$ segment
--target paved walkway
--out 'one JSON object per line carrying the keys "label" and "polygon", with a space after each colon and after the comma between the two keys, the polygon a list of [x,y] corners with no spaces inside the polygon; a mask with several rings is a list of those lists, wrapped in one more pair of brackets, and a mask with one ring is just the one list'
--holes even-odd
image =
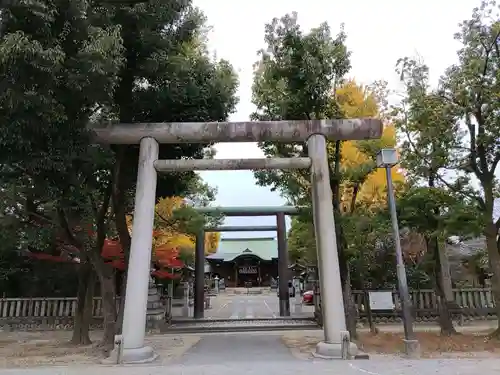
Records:
{"label": "paved walkway", "polygon": [[240,375],[258,375],[263,374],[286,375],[424,375],[438,374],[443,375],[492,375],[500,374],[500,359],[479,358],[475,359],[436,359],[406,360],[381,357],[373,357],[369,360],[350,361],[332,360],[299,360],[290,354],[280,341],[280,334],[251,333],[247,334],[206,334],[201,341],[179,359],[162,365],[160,363],[134,366],[108,366],[88,365],[4,370],[0,370],[0,375],[86,375],[90,374],[115,375],[221,375],[236,373]]}
{"label": "paved walkway", "polygon": [[399,360],[395,361],[384,359],[364,361],[327,361],[323,360],[307,361],[290,361],[286,360],[270,361],[260,361],[250,357],[246,362],[234,361],[227,361],[221,358],[218,364],[175,364],[164,366],[151,365],[112,367],[93,366],[81,367],[59,367],[30,369],[0,370],[0,375],[87,375],[91,373],[102,375],[222,375],[230,374],[249,375],[271,374],[276,375],[389,375],[430,375],[434,374],[445,375],[495,375],[500,373],[500,360],[486,359],[471,360],[467,359],[457,360]]}
{"label": "paved walkway", "polygon": [[[205,317],[216,319],[242,319],[265,318],[274,318],[279,317],[279,301],[277,296],[274,292],[273,294],[251,295],[230,295],[222,294],[212,298],[212,308],[205,310]],[[313,316],[314,306],[303,306],[301,303],[301,298],[298,294],[296,298],[290,298],[290,308],[292,316],[301,317],[305,316],[309,317]]]}
{"label": "paved walkway", "polygon": [[242,363],[255,362],[298,361],[285,346],[281,339],[281,335],[237,334],[216,334],[203,336],[199,342],[186,352],[183,356],[176,360],[177,364],[188,365],[215,365],[224,362],[225,364],[232,363]]}

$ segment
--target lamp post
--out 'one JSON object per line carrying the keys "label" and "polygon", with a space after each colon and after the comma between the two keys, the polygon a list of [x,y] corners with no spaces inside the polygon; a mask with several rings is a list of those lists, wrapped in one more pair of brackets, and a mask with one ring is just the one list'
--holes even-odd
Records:
{"label": "lamp post", "polygon": [[398,163],[398,157],[396,149],[381,149],[377,155],[376,162],[378,168],[384,168],[386,173],[387,187],[387,194],[388,204],[390,212],[396,253],[397,265],[398,288],[400,299],[402,303],[402,311],[403,315],[405,354],[410,357],[419,357],[419,343],[415,335],[413,328],[413,319],[411,311],[411,301],[409,295],[406,273],[401,247],[399,230],[391,170],[391,168]]}

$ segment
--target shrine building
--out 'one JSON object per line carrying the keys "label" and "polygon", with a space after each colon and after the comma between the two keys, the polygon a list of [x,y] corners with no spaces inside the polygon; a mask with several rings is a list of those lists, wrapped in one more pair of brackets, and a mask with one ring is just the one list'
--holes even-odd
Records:
{"label": "shrine building", "polygon": [[207,256],[206,260],[210,267],[211,274],[224,279],[226,286],[231,287],[241,287],[248,286],[250,282],[253,287],[262,286],[270,286],[272,278],[276,280],[278,275],[278,253],[277,240],[271,236],[264,238],[221,238],[217,252]]}

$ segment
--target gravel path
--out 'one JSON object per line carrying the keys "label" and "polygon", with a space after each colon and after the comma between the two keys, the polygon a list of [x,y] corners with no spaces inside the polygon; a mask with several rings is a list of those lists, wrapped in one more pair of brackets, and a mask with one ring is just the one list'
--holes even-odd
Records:
{"label": "gravel path", "polygon": [[[0,369],[7,368],[22,368],[46,366],[90,366],[100,364],[103,358],[101,351],[91,346],[74,346],[69,344],[71,332],[61,331],[39,333],[32,332],[14,333],[0,335]],[[199,341],[200,337],[196,335],[151,335],[146,337],[146,345],[152,346],[160,356],[159,364],[166,364],[173,359],[181,356]],[[101,332],[93,332],[92,339],[98,341],[101,337]]]}

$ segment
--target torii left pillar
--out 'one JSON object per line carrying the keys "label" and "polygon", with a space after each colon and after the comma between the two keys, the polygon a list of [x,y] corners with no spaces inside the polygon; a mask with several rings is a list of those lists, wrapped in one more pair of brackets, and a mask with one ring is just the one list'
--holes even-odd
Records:
{"label": "torii left pillar", "polygon": [[144,345],[146,331],[145,326],[147,310],[148,286],[150,278],[153,228],[154,222],[157,179],[157,173],[153,164],[158,158],[159,146],[155,138],[147,137],[141,139],[140,146],[138,172],[130,253],[125,299],[126,305],[124,312],[122,334],[122,340],[115,349],[112,355],[118,363],[135,363],[150,362],[156,359],[158,355],[151,347]]}

